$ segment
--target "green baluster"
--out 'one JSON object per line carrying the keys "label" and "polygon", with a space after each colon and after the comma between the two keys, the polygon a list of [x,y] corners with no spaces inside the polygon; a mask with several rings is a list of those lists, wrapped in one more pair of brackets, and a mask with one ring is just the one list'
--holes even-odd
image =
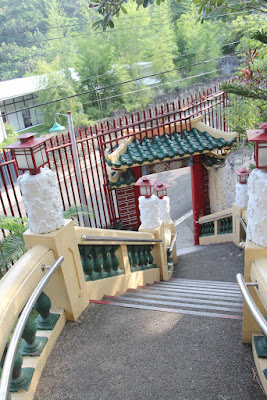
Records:
{"label": "green baluster", "polygon": [[103,246],[94,246],[95,255],[94,262],[94,272],[95,278],[93,279],[100,279],[105,278],[107,277],[107,273],[104,271],[103,266]]}
{"label": "green baluster", "polygon": [[137,249],[138,246],[132,246],[132,253],[133,261],[133,265],[136,270],[140,270],[138,268],[139,264],[139,260],[138,256]]}
{"label": "green baluster", "polygon": [[143,251],[144,265],[145,269],[146,269],[150,268],[148,267],[149,261],[148,252],[149,250],[147,246],[143,246]]}
{"label": "green baluster", "polygon": [[149,252],[148,254],[149,258],[149,264],[150,268],[156,268],[157,266],[158,265],[154,264],[154,260],[152,255],[151,252],[153,248],[153,245],[149,245],[151,246],[148,246]]}
{"label": "green baluster", "polygon": [[139,270],[143,270],[145,269],[144,266],[143,248],[143,246],[138,246],[138,250],[139,264]]}
{"label": "green baluster", "polygon": [[86,269],[86,255],[85,246],[80,246],[79,244],[79,249],[81,258],[82,268],[83,268],[85,281],[91,280],[90,279],[90,278],[86,271],[87,267]]}
{"label": "green baluster", "polygon": [[32,378],[34,372],[34,368],[22,368],[23,359],[22,355],[18,350],[15,358],[15,362],[12,374],[12,377],[10,387],[10,392],[27,391],[29,388]]}
{"label": "green baluster", "polygon": [[94,272],[94,253],[93,246],[85,246],[85,256],[86,254],[85,261],[85,271],[89,278],[88,280],[94,280],[92,279]]}
{"label": "green baluster", "polygon": [[230,233],[234,232],[233,231],[233,227],[232,224],[233,226],[233,221],[232,217],[229,217],[230,221],[230,226],[229,230],[230,228]]}
{"label": "green baluster", "polygon": [[132,246],[127,246],[128,251],[128,255],[130,266],[131,272],[135,272],[136,270],[136,269],[133,264],[133,256],[132,252],[133,252]]}
{"label": "green baluster", "polygon": [[35,323],[33,319],[29,317],[26,323],[22,336],[23,340],[20,347],[20,351],[22,355],[34,356],[39,355],[41,354],[47,341],[47,337],[36,337],[37,328]]}
{"label": "green baluster", "polygon": [[104,269],[107,274],[107,277],[110,277],[115,275],[114,271],[112,269],[112,261],[111,252],[112,246],[103,246],[104,251],[103,254],[103,265]]}
{"label": "green baluster", "polygon": [[213,235],[213,222],[210,222],[210,235]]}
{"label": "green baluster", "polygon": [[60,316],[60,314],[52,313],[50,313],[51,303],[50,298],[43,292],[42,292],[35,304],[35,308],[38,312],[39,314],[35,321],[38,330],[53,330]]}
{"label": "green baluster", "polygon": [[116,255],[116,251],[118,250],[119,246],[117,245],[113,245],[111,249],[112,267],[112,268],[115,273],[115,275],[120,275],[124,273],[124,269],[119,268],[120,264],[118,257]]}
{"label": "green baluster", "polygon": [[220,220],[219,223],[219,232],[217,233],[222,234],[223,232],[223,228],[224,230],[223,224],[223,220]]}

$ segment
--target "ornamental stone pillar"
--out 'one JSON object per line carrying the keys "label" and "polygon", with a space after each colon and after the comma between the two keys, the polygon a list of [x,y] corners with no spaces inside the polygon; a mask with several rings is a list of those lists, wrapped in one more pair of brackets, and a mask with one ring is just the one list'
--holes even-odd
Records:
{"label": "ornamental stone pillar", "polygon": [[28,171],[18,178],[19,185],[22,192],[22,199],[29,221],[29,228],[34,233],[43,234],[52,232],[64,226],[63,211],[62,203],[56,177],[53,171],[47,168],[41,168],[41,172],[35,175],[30,175]]}
{"label": "ornamental stone pillar", "polygon": [[251,173],[248,180],[248,198],[249,196],[247,211],[248,216],[247,233],[247,238],[251,241],[260,246],[266,248],[267,246],[267,170],[254,169]]}

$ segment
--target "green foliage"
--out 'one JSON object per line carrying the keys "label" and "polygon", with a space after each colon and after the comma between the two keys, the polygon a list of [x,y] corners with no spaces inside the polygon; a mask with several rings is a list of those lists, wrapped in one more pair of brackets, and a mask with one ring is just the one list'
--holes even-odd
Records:
{"label": "green foliage", "polygon": [[225,92],[230,93],[236,94],[243,97],[255,99],[262,100],[266,102],[267,100],[267,91],[266,89],[262,89],[258,87],[253,88],[249,88],[238,82],[231,84],[225,83],[221,85],[221,87]]}
{"label": "green foliage", "polygon": [[[26,252],[26,248],[25,243],[23,238],[23,234],[28,228],[28,217],[20,218],[9,216],[0,216],[0,229],[5,231],[8,235],[0,241],[0,278],[5,274],[12,265],[15,262]],[[88,216],[93,215],[92,211],[88,207],[81,205],[73,205],[63,212],[63,218],[75,220],[79,216]]]}
{"label": "green foliage", "polygon": [[26,247],[23,238],[23,234],[28,227],[27,218],[20,218],[4,216],[1,216],[0,221],[0,229],[10,232],[8,236],[1,241],[0,246],[0,277],[4,275],[4,274],[12,264],[14,262],[20,258],[26,251]]}
{"label": "green foliage", "polygon": [[93,213],[91,209],[84,205],[73,205],[63,212],[63,218],[66,219],[71,219],[73,220],[79,216],[88,216],[93,215]]}
{"label": "green foliage", "polygon": [[14,136],[15,134],[15,130],[13,126],[7,123],[4,123],[4,125],[7,136]]}
{"label": "green foliage", "polygon": [[[242,1],[234,0],[192,0],[196,7],[202,21],[208,14],[216,12],[219,10],[222,13],[231,13],[243,11],[249,12],[250,11],[267,12],[266,1],[256,0],[246,0]],[[104,31],[108,28],[114,28],[114,23],[113,18],[120,15],[121,12],[126,13],[128,8],[123,7],[125,2],[128,7],[128,0],[91,0],[89,7],[95,8],[96,12],[98,12],[102,18],[97,20],[95,23],[95,27],[101,27]],[[136,4],[138,9],[142,6],[143,8],[152,7],[155,5],[161,5],[166,0],[133,0]],[[185,2],[182,0],[175,0],[179,5]]]}
{"label": "green foliage", "polygon": [[[45,123],[51,127],[53,124],[55,113],[66,113],[66,111],[71,110],[75,126],[88,125],[88,120],[83,111],[83,107],[79,97],[75,97],[76,91],[75,86],[75,82],[72,78],[70,69],[62,69],[60,59],[61,58],[57,57],[51,64],[44,61],[38,63],[38,67],[36,69],[36,74],[44,75],[44,85],[47,88],[38,92],[38,103],[46,103],[53,100],[70,96],[75,96],[61,101],[42,106],[43,120],[44,118]],[[57,122],[65,126],[67,122],[66,117],[62,116],[57,116]]]}
{"label": "green foliage", "polygon": [[232,131],[234,131],[244,135],[246,138],[246,129],[253,129],[258,128],[258,122],[264,122],[267,117],[265,107],[265,113],[262,107],[262,102],[258,100],[252,100],[248,99],[232,94],[228,95],[229,106],[225,110],[225,117]]}
{"label": "green foliage", "polygon": [[[206,22],[203,24],[199,22],[196,22],[197,18],[197,8],[192,4],[190,10],[179,18],[177,22],[176,38],[179,51],[179,53],[183,54],[185,53],[189,55],[180,59],[178,54],[176,64],[180,66],[200,63],[198,65],[187,68],[181,72],[185,78],[187,75],[196,75],[207,72],[212,71],[217,69],[218,60],[207,63],[201,63],[201,61],[217,58],[221,53],[220,43],[221,39],[220,30],[220,24],[215,24],[212,22]],[[218,74],[214,73],[209,76],[215,76]]]}

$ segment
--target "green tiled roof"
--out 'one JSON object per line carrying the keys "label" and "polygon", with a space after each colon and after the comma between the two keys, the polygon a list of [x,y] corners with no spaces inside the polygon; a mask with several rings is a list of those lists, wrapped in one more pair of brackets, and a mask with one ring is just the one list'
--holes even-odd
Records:
{"label": "green tiled roof", "polygon": [[[126,171],[119,175],[118,181],[116,182],[109,182],[109,185],[112,187],[120,187],[123,185],[130,185],[136,181],[131,169],[127,169]],[[113,175],[117,173],[114,171],[110,174]]]}
{"label": "green tiled roof", "polygon": [[168,134],[159,137],[156,134],[153,141],[152,138],[144,138],[141,144],[140,140],[136,139],[128,146],[127,150],[120,158],[117,162],[113,163],[107,160],[106,161],[108,165],[114,168],[129,167],[139,164],[140,165],[144,163],[152,163],[158,161],[162,161],[166,158],[181,158],[191,156],[197,153],[209,152],[215,149],[221,149],[224,147],[230,147],[236,139],[235,138],[230,141],[226,141],[222,138],[215,139],[207,132],[201,132],[194,128],[188,132],[184,130],[182,135],[179,133],[173,133],[171,139]]}

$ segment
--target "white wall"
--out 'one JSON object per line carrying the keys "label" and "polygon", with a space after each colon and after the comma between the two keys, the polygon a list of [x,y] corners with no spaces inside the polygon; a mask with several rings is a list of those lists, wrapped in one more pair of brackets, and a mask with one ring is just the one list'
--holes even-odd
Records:
{"label": "white wall", "polygon": [[213,166],[209,171],[209,191],[210,205],[211,213],[217,212],[232,207],[232,205],[235,201],[235,189],[237,180],[237,176],[235,172],[237,170],[244,167],[248,169],[252,161],[253,152],[242,147],[240,147],[234,152],[229,154],[226,158],[224,167]]}

